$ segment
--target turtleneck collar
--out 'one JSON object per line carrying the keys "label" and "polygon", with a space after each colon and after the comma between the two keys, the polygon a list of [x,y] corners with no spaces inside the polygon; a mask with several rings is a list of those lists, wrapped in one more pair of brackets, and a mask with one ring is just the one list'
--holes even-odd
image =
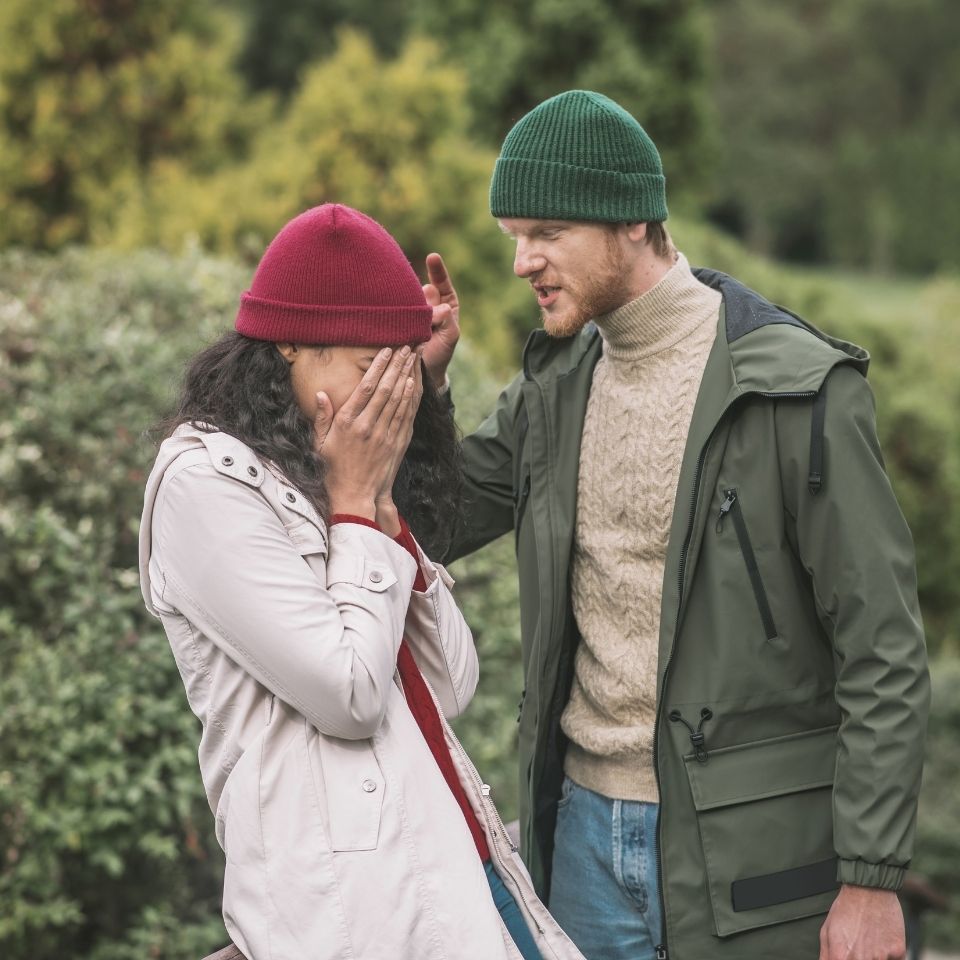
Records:
{"label": "turtleneck collar", "polygon": [[719,294],[696,279],[684,255],[679,252],[676,261],[660,281],[638,298],[607,314],[595,319],[604,341],[604,353],[612,359],[633,360],[654,355],[670,348],[691,334],[703,323],[716,316],[720,298]]}

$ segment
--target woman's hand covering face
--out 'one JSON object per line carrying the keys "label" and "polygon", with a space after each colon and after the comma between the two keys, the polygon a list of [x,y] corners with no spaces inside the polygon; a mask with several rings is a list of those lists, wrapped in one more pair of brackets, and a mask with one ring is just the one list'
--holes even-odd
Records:
{"label": "woman's hand covering face", "polygon": [[334,415],[329,397],[323,391],[317,394],[317,412],[314,422],[316,449],[328,464],[326,483],[332,512],[353,514],[373,519],[376,514],[376,501],[389,498],[397,471],[412,436],[413,425],[422,392],[419,351],[406,347],[393,351],[387,349],[380,351],[352,394]]}

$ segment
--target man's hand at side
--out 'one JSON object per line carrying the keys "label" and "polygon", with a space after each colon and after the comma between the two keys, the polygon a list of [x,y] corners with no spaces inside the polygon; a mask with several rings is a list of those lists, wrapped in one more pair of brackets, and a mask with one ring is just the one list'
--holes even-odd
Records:
{"label": "man's hand at side", "polygon": [[906,954],[903,913],[896,893],[892,891],[848,885],[843,885],[820,932],[820,949],[819,960],[903,960]]}
{"label": "man's hand at side", "polygon": [[460,335],[459,318],[459,301],[441,256],[431,252],[426,259],[429,282],[423,286],[424,294],[433,311],[431,340],[423,347],[423,361],[430,379],[439,390],[445,384],[446,372]]}

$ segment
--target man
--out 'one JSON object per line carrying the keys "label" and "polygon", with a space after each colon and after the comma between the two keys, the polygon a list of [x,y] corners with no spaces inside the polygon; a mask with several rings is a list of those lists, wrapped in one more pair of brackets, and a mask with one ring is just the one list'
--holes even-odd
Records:
{"label": "man", "polygon": [[[531,283],[544,321],[525,346],[522,373],[503,391],[495,411],[464,444],[470,504],[448,559],[463,555],[514,528],[519,566],[525,691],[519,733],[522,846],[536,884],[567,931],[591,960],[670,958],[681,960],[825,960],[886,960],[904,955],[903,922],[896,894],[911,855],[929,691],[911,538],[884,472],[876,435],[865,351],[825,335],[722,273],[690,269],[662,226],[667,214],[660,156],[641,126],[617,104],[594,92],[574,91],[546,100],[517,123],[504,142],[491,185],[491,212],[516,243],[515,274]],[[427,259],[436,332],[425,356],[431,375],[441,383],[458,334],[457,299],[438,255]]]}

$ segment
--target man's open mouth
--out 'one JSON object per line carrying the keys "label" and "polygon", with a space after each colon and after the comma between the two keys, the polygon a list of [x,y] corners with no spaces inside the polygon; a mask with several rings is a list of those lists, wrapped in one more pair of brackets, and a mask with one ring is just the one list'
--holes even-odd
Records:
{"label": "man's open mouth", "polygon": [[547,285],[537,284],[533,288],[537,296],[538,304],[541,308],[548,307],[554,303],[558,296],[561,288]]}

